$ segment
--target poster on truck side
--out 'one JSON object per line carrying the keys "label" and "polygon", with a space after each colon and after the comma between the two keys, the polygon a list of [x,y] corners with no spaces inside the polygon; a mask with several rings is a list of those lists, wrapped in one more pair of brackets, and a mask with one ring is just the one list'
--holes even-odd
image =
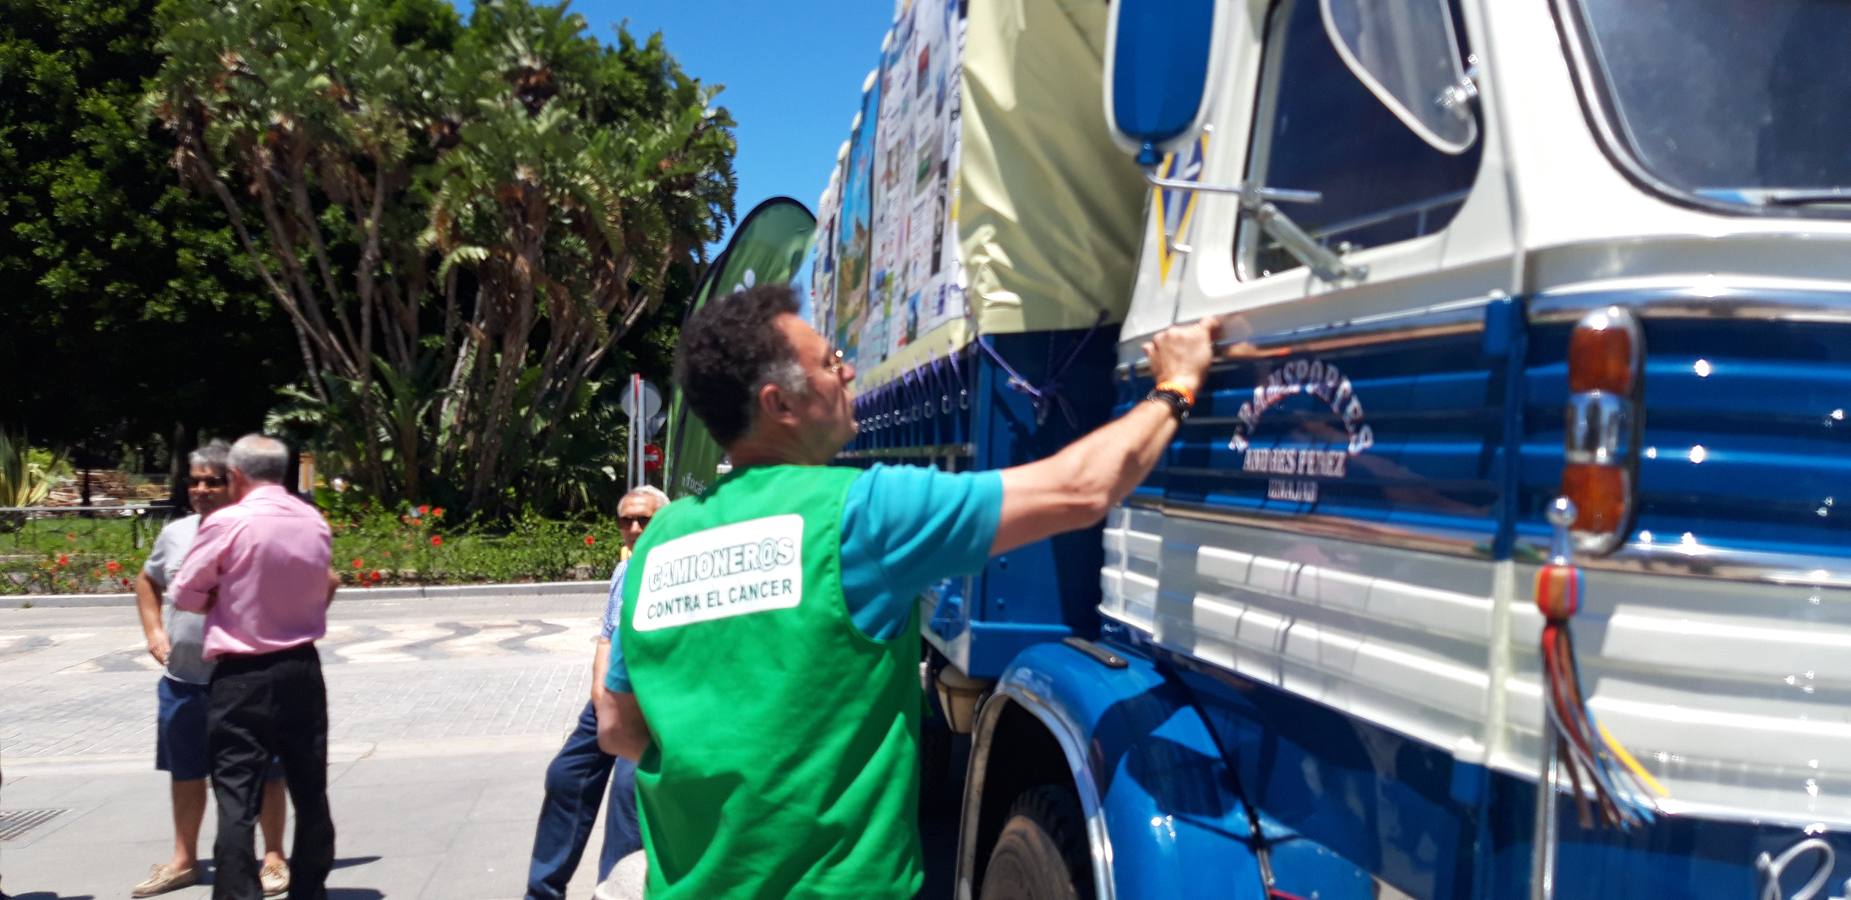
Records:
{"label": "poster on truck side", "polygon": [[820,231],[829,242],[828,253],[819,253],[815,274],[832,276],[828,287],[816,289],[817,321],[831,325],[829,333],[848,358],[863,370],[880,365],[935,328],[964,314],[962,295],[957,289],[957,232],[954,221],[959,117],[958,61],[963,22],[956,0],[918,0],[903,4],[885,42],[832,193],[838,207],[819,209]]}
{"label": "poster on truck side", "polygon": [[889,35],[879,70],[880,98],[875,137],[874,181],[871,195],[873,235],[869,307],[862,339],[863,355],[868,358],[867,366],[877,365],[904,343],[902,256],[908,193],[904,173],[911,143],[906,113],[911,101],[911,76],[904,62],[912,45],[911,16],[902,15]]}
{"label": "poster on truck side", "polygon": [[849,152],[843,168],[835,243],[836,254],[834,296],[835,305],[833,343],[843,352],[845,360],[859,367],[878,361],[878,356],[864,352],[863,331],[869,316],[869,272],[872,253],[872,187],[875,151],[874,135],[879,101],[879,80],[877,76],[862,101],[862,108],[849,142]]}
{"label": "poster on truck side", "polygon": [[1145,219],[1143,174],[1089,113],[1104,102],[1100,50],[1109,23],[1106,6],[1042,0],[964,6],[955,0],[901,0],[865,83],[847,144],[830,169],[829,208],[818,208],[826,248],[811,265],[813,277],[828,277],[814,287],[817,320],[862,374],[863,388],[876,387],[944,357],[975,335],[1093,329],[1122,320]]}
{"label": "poster on truck side", "polygon": [[908,52],[913,82],[909,120],[913,148],[906,180],[909,210],[905,235],[903,288],[906,296],[905,344],[911,342],[949,319],[962,314],[962,307],[949,305],[946,288],[952,266],[946,265],[944,246],[949,208],[950,157],[957,139],[955,62],[958,21],[954,4],[919,2],[912,8],[914,43]]}

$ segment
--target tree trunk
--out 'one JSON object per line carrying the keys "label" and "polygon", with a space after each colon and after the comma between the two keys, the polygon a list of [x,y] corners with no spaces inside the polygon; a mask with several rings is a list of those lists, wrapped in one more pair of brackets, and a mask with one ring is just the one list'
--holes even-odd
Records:
{"label": "tree trunk", "polygon": [[176,422],[174,428],[170,445],[169,483],[169,503],[176,510],[187,508],[188,500],[187,483],[185,479],[190,475],[188,456],[195,447],[193,431],[183,422]]}

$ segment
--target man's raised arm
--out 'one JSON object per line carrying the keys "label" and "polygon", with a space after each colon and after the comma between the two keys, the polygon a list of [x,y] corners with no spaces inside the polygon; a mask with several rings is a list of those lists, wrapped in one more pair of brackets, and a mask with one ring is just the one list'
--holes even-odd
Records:
{"label": "man's raised arm", "polygon": [[[1001,515],[991,553],[996,555],[1056,534],[1085,527],[1099,521],[1149,474],[1178,428],[1178,418],[1166,402],[1139,402],[1119,418],[1096,429],[1047,459],[1002,470],[1003,501]],[[1216,326],[1211,318],[1167,329],[1142,346],[1157,384],[1175,386],[1193,395],[1201,386],[1211,359]]]}

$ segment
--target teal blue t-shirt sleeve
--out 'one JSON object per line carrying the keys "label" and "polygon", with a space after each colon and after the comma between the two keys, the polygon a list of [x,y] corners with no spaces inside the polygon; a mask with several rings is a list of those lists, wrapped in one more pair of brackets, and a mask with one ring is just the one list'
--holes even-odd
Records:
{"label": "teal blue t-shirt sleeve", "polygon": [[624,658],[619,633],[623,604],[623,593],[627,562],[620,562],[613,573],[601,625],[601,637],[610,641],[608,666],[604,681],[605,690],[615,693],[633,693]]}
{"label": "teal blue t-shirt sleeve", "polygon": [[850,617],[864,633],[878,640],[892,639],[905,627],[917,596],[942,579],[979,572],[989,557],[1000,518],[1002,491],[1000,472],[950,473],[924,467],[876,465],[854,480],[844,504],[841,547],[842,583]]}

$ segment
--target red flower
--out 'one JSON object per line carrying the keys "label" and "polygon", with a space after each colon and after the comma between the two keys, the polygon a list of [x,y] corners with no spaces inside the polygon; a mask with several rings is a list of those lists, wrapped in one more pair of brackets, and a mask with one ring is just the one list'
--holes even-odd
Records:
{"label": "red flower", "polygon": [[373,570],[370,575],[370,582],[376,584],[382,580],[383,576],[382,572],[378,570]]}
{"label": "red flower", "polygon": [[114,560],[110,560],[106,562],[105,567],[112,575],[120,571],[121,567],[120,563]]}
{"label": "red flower", "polygon": [[443,546],[444,541],[442,535],[433,535],[430,540],[431,545],[435,547]]}
{"label": "red flower", "polygon": [[595,536],[591,535],[587,535],[584,539],[585,545],[589,547],[595,545]]}
{"label": "red flower", "polygon": [[126,587],[130,585],[130,580],[126,578],[120,578],[119,580],[122,586]]}
{"label": "red flower", "polygon": [[57,559],[57,565],[60,567],[64,567],[69,565],[69,556],[65,554],[61,554]]}
{"label": "red flower", "polygon": [[444,515],[444,508],[440,507],[436,507],[430,513],[436,518],[442,518]]}
{"label": "red flower", "polygon": [[427,505],[421,505],[417,507],[417,511],[420,516],[429,514],[431,508]]}
{"label": "red flower", "polygon": [[364,562],[363,558],[354,558],[351,563],[352,567],[357,570],[364,568]]}

